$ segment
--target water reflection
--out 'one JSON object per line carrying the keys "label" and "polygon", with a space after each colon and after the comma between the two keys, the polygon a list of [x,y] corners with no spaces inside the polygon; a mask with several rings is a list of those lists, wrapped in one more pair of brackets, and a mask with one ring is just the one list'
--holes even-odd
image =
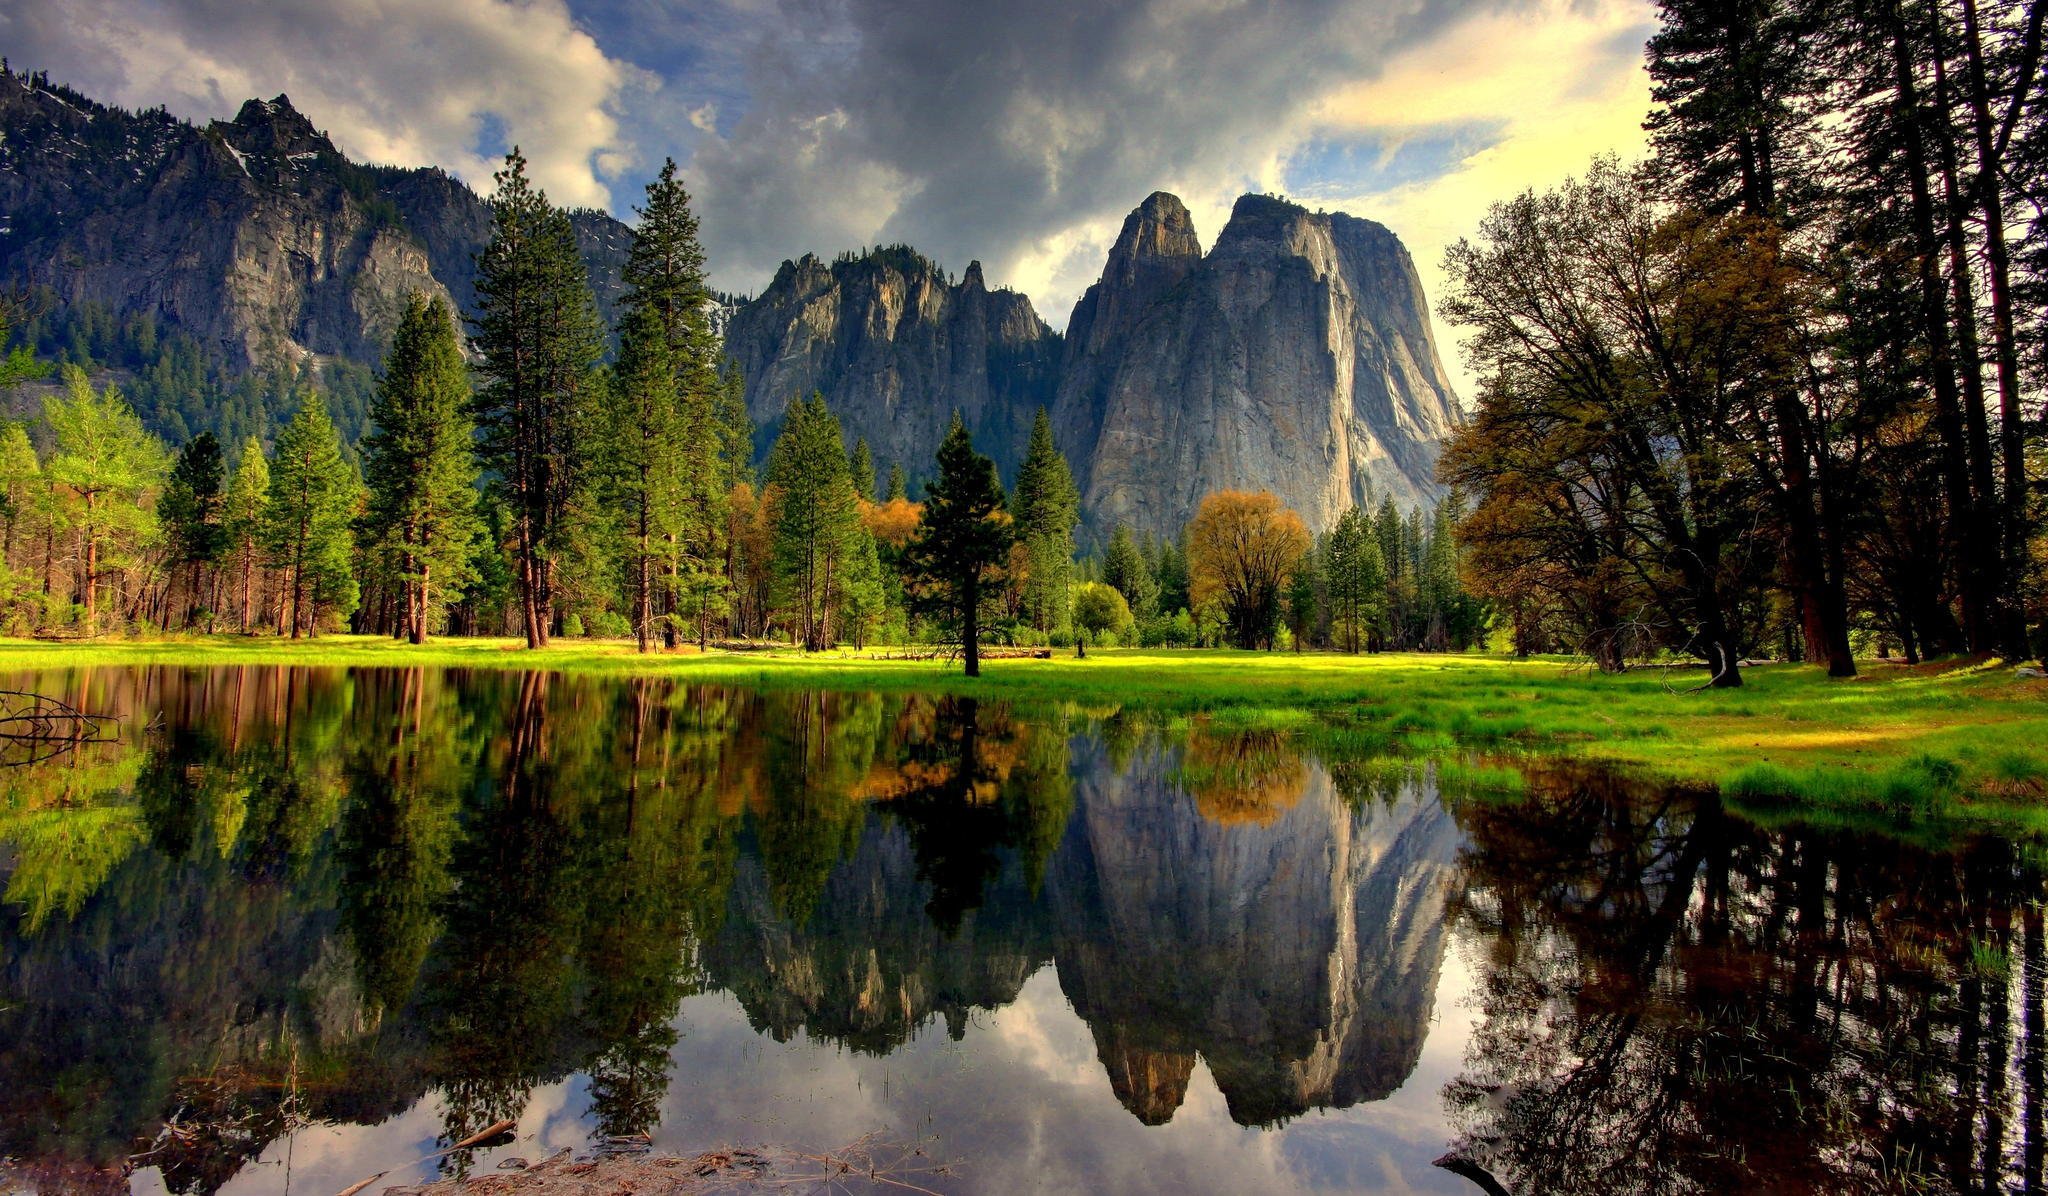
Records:
{"label": "water reflection", "polygon": [[1513,1192],[2040,1191],[2043,1183],[2041,875],[2004,843],[1979,843],[1955,855],[1934,855],[1880,840],[1796,829],[1772,834],[1720,812],[1713,803],[1630,791],[1595,771],[1552,767],[1533,772],[1529,801],[1461,810],[1470,841],[1454,916],[1476,938],[1483,961],[1476,996],[1484,1012],[1463,1073],[1446,1091],[1461,1158],[1480,1164]]}
{"label": "water reflection", "polygon": [[[81,708],[126,715],[124,738],[0,776],[0,1152],[43,1190],[204,1192],[339,1187],[513,1116],[529,1138],[512,1153],[612,1142],[689,1149],[745,1137],[829,1146],[878,1128],[927,1137],[961,1165],[951,1189],[1478,1190],[1430,1161],[1444,1152],[1516,1192],[2039,1188],[2042,954],[2038,874],[2009,848],[1987,844],[1950,858],[1842,836],[1758,830],[1693,799],[1558,765],[1531,770],[1526,798],[1486,797],[1344,734],[1168,725],[1134,716],[905,695],[779,693],[527,674],[222,669],[109,671],[25,679]],[[440,1167],[463,1174],[500,1156],[466,1150]]]}

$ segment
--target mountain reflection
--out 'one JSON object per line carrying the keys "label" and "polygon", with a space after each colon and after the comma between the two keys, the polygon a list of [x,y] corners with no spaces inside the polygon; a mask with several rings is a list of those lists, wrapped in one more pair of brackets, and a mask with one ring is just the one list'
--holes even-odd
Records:
{"label": "mountain reflection", "polygon": [[[696,999],[723,992],[757,1036],[892,1058],[933,1029],[972,1047],[977,1026],[1053,983],[1092,1038],[1099,1083],[1144,1127],[1185,1118],[1203,1068],[1237,1125],[1260,1128],[1387,1098],[1417,1073],[1436,1018],[1472,1016],[1476,1035],[1444,1095],[1455,1156],[1520,1192],[1969,1189],[2040,1175],[2042,959],[2038,876],[2008,850],[1987,845],[1954,858],[1819,833],[1761,831],[1683,795],[1643,790],[1591,769],[1530,767],[1527,798],[1447,797],[1454,773],[1386,759],[1357,739],[911,695],[774,692],[535,674],[247,669],[100,671],[32,679],[78,707],[126,715],[124,738],[0,775],[0,1151],[46,1191],[125,1191],[129,1166],[156,1166],[175,1192],[214,1192],[277,1141],[307,1124],[376,1125],[426,1106],[445,1145],[527,1109],[535,1091],[577,1076],[580,1124],[591,1139],[634,1139],[661,1127]],[[1476,992],[1441,992],[1454,940],[1476,976]]]}

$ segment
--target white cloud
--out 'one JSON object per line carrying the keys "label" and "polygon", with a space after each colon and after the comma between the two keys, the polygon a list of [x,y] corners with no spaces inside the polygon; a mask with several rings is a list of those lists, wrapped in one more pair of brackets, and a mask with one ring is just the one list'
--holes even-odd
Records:
{"label": "white cloud", "polygon": [[[1476,14],[1390,63],[1379,77],[1335,90],[1318,104],[1311,115],[1317,131],[1380,138],[1390,151],[1403,141],[1456,126],[1491,126],[1486,143],[1431,176],[1382,189],[1330,190],[1317,201],[1377,220],[1401,236],[1416,262],[1433,303],[1444,291],[1442,260],[1448,246],[1474,233],[1488,206],[1530,189],[1544,189],[1582,172],[1598,153],[1635,157],[1647,144],[1642,124],[1651,103],[1642,47],[1655,25],[1654,8],[1645,0],[1541,0],[1527,8]],[[1474,397],[1474,380],[1455,351],[1456,329],[1439,326],[1440,347],[1463,397]]]}
{"label": "white cloud", "polygon": [[618,109],[627,92],[652,85],[651,77],[607,56],[560,0],[170,0],[143,5],[127,0],[28,0],[0,19],[0,32],[20,65],[36,67],[97,97],[136,108],[161,104],[190,119],[231,118],[243,99],[285,93],[352,158],[399,165],[441,165],[485,192],[497,163],[495,137],[521,144],[537,182],[560,204],[610,206],[608,176],[630,166],[634,155],[621,134]]}

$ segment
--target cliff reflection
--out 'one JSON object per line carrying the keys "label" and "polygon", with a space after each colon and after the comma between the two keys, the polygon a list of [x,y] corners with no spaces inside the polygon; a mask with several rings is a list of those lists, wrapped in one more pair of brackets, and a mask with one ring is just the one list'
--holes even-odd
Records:
{"label": "cliff reflection", "polygon": [[[0,775],[0,1150],[49,1191],[123,1191],[132,1166],[156,1166],[173,1192],[211,1192],[306,1123],[378,1124],[424,1106],[446,1142],[530,1107],[537,1090],[577,1076],[575,1114],[591,1137],[631,1139],[660,1127],[697,993],[726,992],[758,1035],[912,1058],[939,1029],[973,1047],[973,1024],[1055,985],[1086,1027],[1078,1058],[1140,1123],[1187,1122],[1204,1067],[1234,1122],[1259,1128],[1386,1097],[1416,1073],[1435,1011],[1476,1005],[1477,1028],[1444,1097],[1457,1159],[1518,1192],[2042,1191],[2047,958],[2036,862],[1994,843],[1947,855],[1819,830],[1757,828],[1689,795],[1634,786],[1592,768],[1524,763],[1526,794],[1438,798],[1444,771],[1388,758],[1357,732],[1298,734],[908,695],[780,693],[507,673],[110,670],[33,679],[77,707],[126,715],[122,738]],[[1454,939],[1477,988],[1439,997]],[[803,1080],[734,1073],[720,1082],[764,1087]]]}
{"label": "cliff reflection", "polygon": [[1446,1101],[1462,1133],[1453,1151],[1517,1192],[1774,1192],[2043,1190],[2041,874],[2002,844],[1980,844],[1953,856],[1815,830],[1767,831],[1726,816],[1710,801],[1671,792],[1647,797],[1593,771],[1554,768],[1533,773],[1527,802],[1462,804],[1458,817],[1469,838],[1453,913],[1481,942],[1483,1023]]}
{"label": "cliff reflection", "polygon": [[536,1087],[584,1073],[593,1136],[638,1136],[659,1122],[687,996],[729,990],[759,1032],[888,1054],[934,1023],[960,1039],[977,1011],[1005,1007],[1047,962],[1091,1031],[1115,1094],[1143,1122],[1171,1119],[1201,1058],[1244,1125],[1385,1096],[1414,1068],[1433,1001],[1457,828],[1418,781],[1336,793],[1327,769],[1271,733],[1180,732],[963,699],[748,691],[538,675],[248,669],[102,671],[35,679],[79,706],[127,715],[123,740],[0,776],[6,900],[0,919],[0,1151],[74,1187],[120,1189],[132,1155],[180,1192],[213,1192],[272,1140],[307,1122],[377,1123],[436,1093],[444,1143],[521,1110]]}

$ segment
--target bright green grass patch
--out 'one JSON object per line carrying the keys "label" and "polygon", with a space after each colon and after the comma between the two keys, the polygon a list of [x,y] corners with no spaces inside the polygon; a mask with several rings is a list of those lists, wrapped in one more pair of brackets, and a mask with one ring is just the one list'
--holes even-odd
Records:
{"label": "bright green grass patch", "polygon": [[240,664],[544,669],[591,675],[656,675],[676,680],[762,687],[944,692],[988,698],[1070,703],[1088,712],[1132,711],[1171,720],[1204,719],[1217,726],[1285,731],[1333,721],[1422,753],[1507,744],[1612,761],[1664,779],[1719,785],[1735,800],[1760,811],[1833,810],[1847,818],[1909,819],[1952,816],[2048,832],[2048,681],[2017,681],[2010,670],[1989,665],[1933,670],[1871,665],[1855,680],[1831,681],[1816,668],[1778,664],[1748,669],[1740,691],[1697,690],[1698,673],[1648,670],[1606,677],[1567,660],[1424,654],[1362,656],[1197,650],[1097,650],[1081,661],[1064,652],[1049,660],[988,660],[979,679],[962,677],[957,663],[838,652],[807,655],[791,652],[635,654],[630,644],[577,640],[530,653],[511,640],[446,640],[418,648],[381,637],[333,637],[301,642],[218,636],[83,644],[0,641],[0,672],[109,666]]}

